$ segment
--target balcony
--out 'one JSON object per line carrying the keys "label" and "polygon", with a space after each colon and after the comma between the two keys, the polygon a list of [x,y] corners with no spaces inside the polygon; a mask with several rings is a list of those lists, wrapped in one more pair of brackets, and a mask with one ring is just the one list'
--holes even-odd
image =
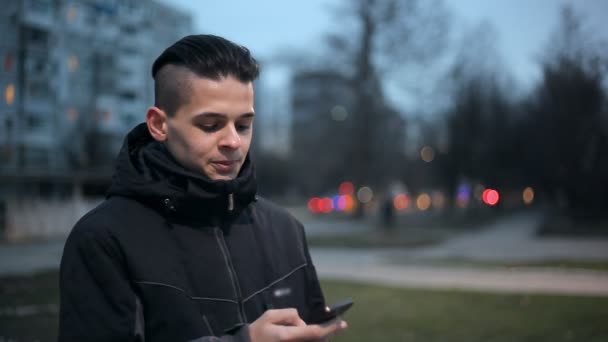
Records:
{"label": "balcony", "polygon": [[51,30],[54,26],[55,21],[54,14],[53,2],[49,0],[25,0],[24,3],[23,22],[30,25],[40,28]]}

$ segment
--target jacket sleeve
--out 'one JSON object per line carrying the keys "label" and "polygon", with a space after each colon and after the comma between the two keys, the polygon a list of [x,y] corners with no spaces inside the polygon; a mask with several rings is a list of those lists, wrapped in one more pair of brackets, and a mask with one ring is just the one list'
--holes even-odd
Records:
{"label": "jacket sleeve", "polygon": [[78,223],[66,241],[60,267],[60,304],[59,341],[143,341],[143,323],[137,318],[142,318],[140,304],[129,283],[121,252],[110,234],[104,230]]}
{"label": "jacket sleeve", "polygon": [[[146,341],[145,335],[143,307],[131,285],[123,255],[116,241],[110,233],[103,229],[92,229],[81,224],[76,226],[66,241],[60,267],[60,293],[59,342],[68,341]],[[205,336],[192,340],[197,342],[236,341],[249,341],[248,326],[244,326],[233,335],[219,337]]]}
{"label": "jacket sleeve", "polygon": [[300,233],[302,237],[301,241],[307,264],[306,270],[307,280],[306,286],[307,290],[307,304],[309,311],[307,317],[303,317],[304,321],[309,322],[314,321],[319,315],[323,315],[325,308],[325,300],[315,267],[311,258],[303,225],[298,222]]}

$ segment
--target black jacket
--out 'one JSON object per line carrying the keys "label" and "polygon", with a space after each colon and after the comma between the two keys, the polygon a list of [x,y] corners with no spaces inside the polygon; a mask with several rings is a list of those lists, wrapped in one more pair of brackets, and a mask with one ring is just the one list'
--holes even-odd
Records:
{"label": "black jacket", "polygon": [[86,215],[75,225],[66,242],[61,263],[60,280],[61,299],[59,341],[248,341],[248,325],[269,308],[295,307],[306,322],[322,312],[324,300],[309,254],[302,225],[284,210],[257,196],[253,165],[248,158],[236,179],[229,181],[212,181],[184,169],[172,158],[163,145],[154,141],[143,124],[134,129],[127,137],[118,158],[116,170],[107,200]]}

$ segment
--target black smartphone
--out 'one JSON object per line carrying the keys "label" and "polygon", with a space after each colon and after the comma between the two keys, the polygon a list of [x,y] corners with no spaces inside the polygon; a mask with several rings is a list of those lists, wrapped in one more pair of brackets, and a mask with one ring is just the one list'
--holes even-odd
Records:
{"label": "black smartphone", "polygon": [[313,318],[310,323],[315,324],[321,324],[329,321],[336,318],[344,313],[354,305],[353,298],[349,297],[336,302],[329,306],[330,311],[325,311],[316,317]]}

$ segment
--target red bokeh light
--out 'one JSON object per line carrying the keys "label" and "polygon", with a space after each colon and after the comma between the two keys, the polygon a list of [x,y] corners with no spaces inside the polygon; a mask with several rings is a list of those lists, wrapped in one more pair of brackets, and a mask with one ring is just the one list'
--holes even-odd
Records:
{"label": "red bokeh light", "polygon": [[319,213],[320,211],[320,207],[319,207],[321,199],[317,197],[312,197],[308,202],[308,208],[310,212],[315,213]]}
{"label": "red bokeh light", "polygon": [[333,201],[332,199],[328,197],[323,197],[325,198],[320,199],[319,206],[320,211],[324,213],[328,213],[332,212],[334,208]]}
{"label": "red bokeh light", "polygon": [[497,190],[488,188],[484,190],[482,194],[482,198],[483,202],[491,206],[492,206],[496,205],[499,201],[500,197],[499,193]]}
{"label": "red bokeh light", "polygon": [[352,182],[344,181],[346,182],[342,182],[339,187],[339,193],[342,195],[352,195],[354,192],[354,186]]}
{"label": "red bokeh light", "polygon": [[408,208],[410,203],[410,201],[409,197],[405,194],[398,194],[398,195],[394,197],[393,202],[394,208],[397,210],[403,210]]}

